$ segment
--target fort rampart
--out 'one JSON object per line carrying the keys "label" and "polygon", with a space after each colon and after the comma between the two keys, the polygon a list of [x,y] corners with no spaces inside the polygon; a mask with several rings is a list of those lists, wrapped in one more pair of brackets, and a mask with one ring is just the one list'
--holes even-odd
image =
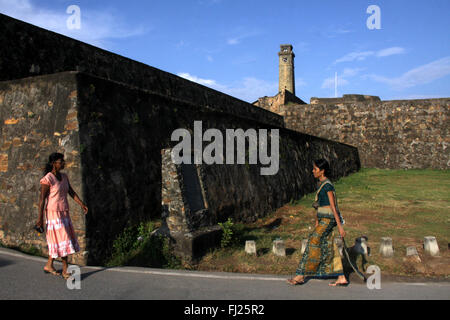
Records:
{"label": "fort rampart", "polygon": [[[39,237],[32,229],[38,214],[39,180],[50,152],[65,153],[66,168],[71,184],[90,208],[86,218],[74,201],[70,200],[71,215],[82,249],[71,262],[82,264],[103,264],[110,254],[113,240],[124,228],[150,219],[162,217],[174,242],[176,252],[189,260],[198,257],[209,247],[216,245],[220,234],[217,224],[231,217],[236,221],[252,221],[315,189],[316,185],[311,173],[313,159],[323,157],[331,162],[333,170],[331,178],[335,179],[357,171],[360,167],[357,149],[348,145],[286,129],[281,116],[168,73],[5,16],[0,14],[0,125],[0,241],[9,246],[31,245],[46,253],[45,237]],[[279,146],[280,160],[278,174],[264,176],[260,174],[260,164],[174,165],[168,156],[175,143],[171,139],[171,133],[178,128],[193,130],[194,121],[202,121],[204,130],[215,128],[224,133],[226,129],[278,129],[280,134]]]}
{"label": "fort rampart", "polygon": [[450,165],[450,137],[449,132],[450,98],[409,100],[376,101],[375,99],[364,101],[346,101],[342,98],[332,104],[324,101],[318,101],[314,104],[288,104],[279,107],[279,114],[284,117],[286,127],[293,130],[355,146],[358,148],[362,167],[369,167],[399,169],[429,168],[438,169],[448,169]]}

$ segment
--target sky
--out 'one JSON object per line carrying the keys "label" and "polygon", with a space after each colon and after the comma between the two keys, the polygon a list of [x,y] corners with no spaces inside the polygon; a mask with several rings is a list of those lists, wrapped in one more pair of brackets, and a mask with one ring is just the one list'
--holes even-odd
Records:
{"label": "sky", "polygon": [[[295,73],[296,95],[308,103],[311,97],[333,97],[345,94],[362,94],[379,96],[383,100],[435,98],[450,97],[450,0],[322,0],[318,1],[288,0],[283,1],[265,0],[165,0],[129,1],[21,0],[0,0],[0,12],[21,20],[102,48],[212,88],[248,102],[253,102],[263,96],[275,96],[278,91],[278,54],[281,44],[292,44],[295,55]],[[73,5],[80,9],[74,11]],[[337,73],[337,91],[335,80]]]}

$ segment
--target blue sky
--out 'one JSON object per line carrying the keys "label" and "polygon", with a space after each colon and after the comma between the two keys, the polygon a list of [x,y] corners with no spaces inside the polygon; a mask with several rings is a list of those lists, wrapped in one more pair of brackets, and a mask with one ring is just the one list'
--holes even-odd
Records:
{"label": "blue sky", "polygon": [[[290,43],[294,46],[296,94],[306,102],[312,97],[335,97],[335,72],[338,76],[337,94],[361,94],[376,95],[385,100],[450,97],[450,0],[418,0],[322,0],[318,1],[218,0],[79,1],[71,0],[0,0],[0,12],[53,31],[69,36],[213,88],[249,102],[266,95],[271,96],[278,92],[278,53],[280,44]],[[71,16],[66,11],[70,5],[77,5],[81,11],[81,29],[69,30],[65,21]],[[381,29],[369,30],[367,20],[373,15],[366,10],[371,5],[379,6]]]}

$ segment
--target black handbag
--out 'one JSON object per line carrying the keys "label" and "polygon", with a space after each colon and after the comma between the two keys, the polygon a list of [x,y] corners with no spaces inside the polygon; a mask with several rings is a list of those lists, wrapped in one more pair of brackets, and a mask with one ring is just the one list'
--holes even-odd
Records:
{"label": "black handbag", "polygon": [[36,225],[32,228],[35,230],[39,233],[44,233],[44,228],[42,227],[43,226],[39,227]]}

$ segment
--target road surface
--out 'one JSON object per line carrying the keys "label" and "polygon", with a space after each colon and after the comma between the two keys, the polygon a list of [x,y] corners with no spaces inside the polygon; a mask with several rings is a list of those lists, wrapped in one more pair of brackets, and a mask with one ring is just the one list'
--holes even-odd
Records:
{"label": "road surface", "polygon": [[[72,300],[132,299],[169,300],[309,300],[324,299],[361,300],[389,300],[393,299],[408,300],[450,300],[450,282],[419,282],[413,283],[385,281],[381,275],[381,289],[368,289],[367,285],[360,281],[354,281],[346,288],[332,288],[327,285],[331,280],[312,279],[302,286],[292,286],[285,283],[286,276],[187,271],[134,267],[117,267],[113,268],[93,267],[81,267],[79,289],[76,288],[73,280],[66,281],[61,277],[43,273],[42,269],[46,262],[45,258],[32,256],[10,249],[0,248],[0,299],[5,300],[15,299]],[[61,263],[55,262],[56,269],[61,271]]]}

